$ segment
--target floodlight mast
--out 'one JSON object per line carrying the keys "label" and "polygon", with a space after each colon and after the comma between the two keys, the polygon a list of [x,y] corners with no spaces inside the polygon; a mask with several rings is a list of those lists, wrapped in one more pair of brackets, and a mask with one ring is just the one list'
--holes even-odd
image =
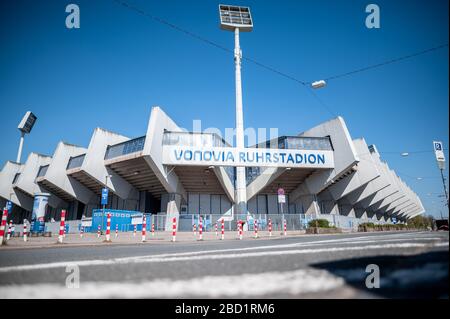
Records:
{"label": "floodlight mast", "polygon": [[[240,29],[245,32],[252,31],[253,25],[249,7],[244,7],[219,5],[219,10],[221,22],[221,28],[230,31],[234,31],[235,39],[235,47],[234,51],[235,69],[236,103],[236,147],[239,149],[245,149],[244,136],[243,111],[242,92],[241,70],[242,54],[239,37]],[[241,219],[246,218],[247,212],[246,174],[245,167],[236,167],[235,200],[235,204],[237,219]]]}
{"label": "floodlight mast", "polygon": [[[236,145],[238,149],[242,149],[245,147],[244,142],[244,135],[243,112],[242,92],[241,69],[242,52],[240,48],[239,35],[239,28],[235,28],[235,48],[234,52],[235,62],[235,71],[236,93]],[[246,174],[245,167],[236,167],[236,189],[237,215],[241,216],[247,214]]]}

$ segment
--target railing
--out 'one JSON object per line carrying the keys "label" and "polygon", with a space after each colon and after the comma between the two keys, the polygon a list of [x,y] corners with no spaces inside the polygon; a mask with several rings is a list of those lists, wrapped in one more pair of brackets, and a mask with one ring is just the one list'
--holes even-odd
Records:
{"label": "railing", "polygon": [[270,140],[259,144],[254,147],[259,148],[285,149],[311,150],[333,150],[330,138],[328,137],[313,137],[291,136],[283,136],[276,139]]}
{"label": "railing", "polygon": [[45,176],[46,173],[49,167],[49,165],[44,165],[46,166],[41,166],[39,169],[37,176],[37,178],[40,177]]}
{"label": "railing", "polygon": [[176,132],[168,131],[164,133],[163,140],[163,145],[176,145],[183,146],[206,147],[231,147],[223,138],[218,135],[213,133],[187,132]]}
{"label": "railing", "polygon": [[146,136],[144,136],[124,142],[115,145],[109,146],[108,147],[106,151],[105,157],[105,161],[106,160],[114,158],[121,156],[138,152],[143,150],[145,144]]}
{"label": "railing", "polygon": [[67,170],[80,167],[82,166],[84,159],[86,155],[87,154],[83,154],[75,157],[72,157],[70,158],[67,166]]}

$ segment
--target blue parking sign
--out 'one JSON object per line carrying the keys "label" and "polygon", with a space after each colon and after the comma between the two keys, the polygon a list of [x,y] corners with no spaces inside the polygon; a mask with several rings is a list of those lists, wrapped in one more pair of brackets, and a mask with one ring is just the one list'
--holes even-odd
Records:
{"label": "blue parking sign", "polygon": [[12,202],[11,201],[7,201],[6,204],[6,209],[9,211],[7,212],[11,212],[12,206]]}
{"label": "blue parking sign", "polygon": [[107,205],[108,201],[108,194],[109,190],[108,188],[104,188],[102,189],[101,200],[101,204],[103,205]]}

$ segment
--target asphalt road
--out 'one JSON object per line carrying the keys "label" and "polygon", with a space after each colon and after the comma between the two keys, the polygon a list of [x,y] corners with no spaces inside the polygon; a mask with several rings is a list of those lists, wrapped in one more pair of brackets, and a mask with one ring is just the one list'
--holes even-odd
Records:
{"label": "asphalt road", "polygon": [[[332,235],[303,236],[273,239],[258,239],[205,242],[182,242],[153,245],[149,244],[77,247],[62,247],[31,249],[0,250],[0,298],[205,298],[448,298],[448,263],[449,237],[448,232],[394,232],[390,233],[363,233]],[[374,271],[366,272],[367,265],[376,265],[380,273],[379,288],[366,288],[366,278]],[[79,270],[79,288],[70,288],[78,282],[75,278]]]}

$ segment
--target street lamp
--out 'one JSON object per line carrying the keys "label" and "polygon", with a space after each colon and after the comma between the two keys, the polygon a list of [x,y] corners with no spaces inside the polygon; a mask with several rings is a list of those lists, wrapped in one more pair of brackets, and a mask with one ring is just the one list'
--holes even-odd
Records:
{"label": "street lamp", "polygon": [[[244,149],[244,135],[243,112],[242,93],[241,68],[242,52],[240,48],[239,32],[250,32],[253,28],[253,23],[249,7],[234,6],[228,5],[219,5],[220,25],[221,29],[234,32],[235,38],[235,47],[234,51],[235,71],[236,101],[236,147],[239,149]],[[237,214],[240,215],[247,214],[246,176],[245,167],[236,167],[236,190]]]}
{"label": "street lamp", "polygon": [[25,134],[29,134],[31,131],[37,119],[37,117],[30,111],[28,111],[24,116],[20,123],[19,122],[18,128],[21,133],[21,135],[18,152],[16,160],[16,162],[20,164],[22,152],[24,141]]}
{"label": "street lamp", "polygon": [[317,89],[322,88],[326,86],[326,81],[324,80],[318,80],[320,81],[316,81],[311,84],[311,85],[313,89]]}

